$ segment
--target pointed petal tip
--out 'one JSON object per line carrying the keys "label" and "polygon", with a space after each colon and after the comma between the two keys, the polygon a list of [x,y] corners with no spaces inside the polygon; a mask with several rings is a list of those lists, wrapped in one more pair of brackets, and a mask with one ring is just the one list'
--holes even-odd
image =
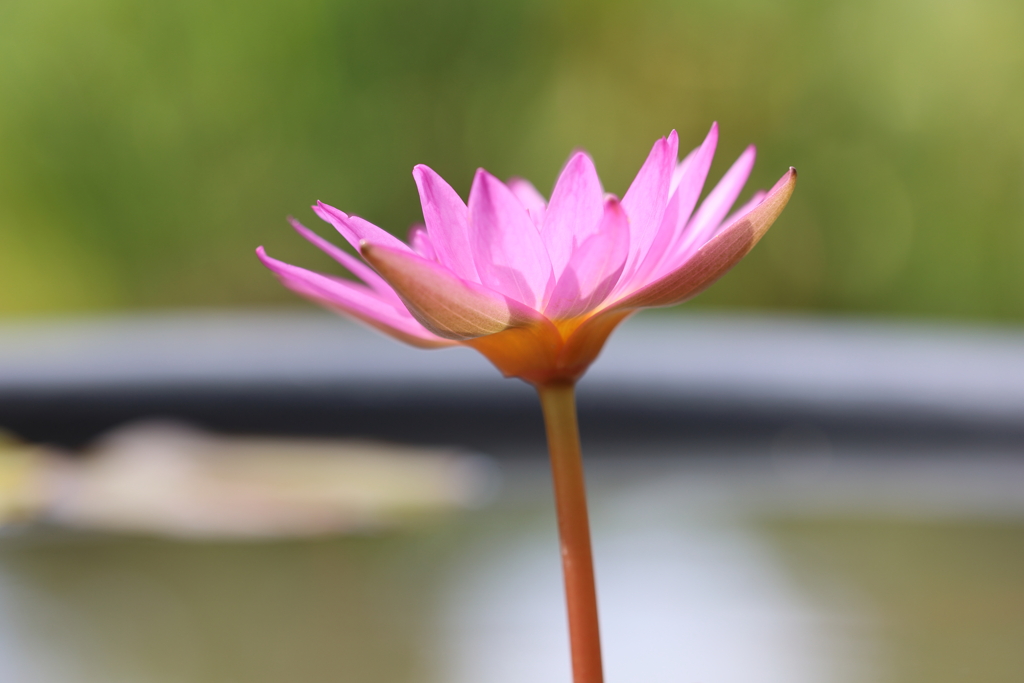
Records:
{"label": "pointed petal tip", "polygon": [[583,163],[592,166],[594,165],[593,160],[589,153],[582,149],[575,149],[571,154],[568,161],[566,162],[565,169],[575,164]]}
{"label": "pointed petal tip", "polygon": [[[779,190],[787,186],[795,186],[797,178],[797,170],[791,166],[767,193],[769,195],[773,195]],[[792,193],[792,187],[789,187],[788,192]]]}
{"label": "pointed petal tip", "polygon": [[752,249],[771,226],[787,204],[796,185],[796,169],[791,167],[750,211],[739,216],[701,247],[692,257],[687,259],[674,271],[647,285],[609,307],[608,311],[671,305],[692,298],[719,278]]}
{"label": "pointed petal tip", "polygon": [[429,174],[438,175],[430,167],[424,164],[417,164],[413,167],[412,174],[414,179],[418,181],[425,175]]}
{"label": "pointed petal tip", "polygon": [[312,207],[314,211],[320,210],[323,211],[327,211],[347,218],[349,215],[339,209],[320,200],[317,200],[316,204]]}
{"label": "pointed petal tip", "polygon": [[349,217],[345,213],[317,199],[317,202],[311,207],[315,214],[323,220],[330,222],[329,216],[333,215],[343,219]]}

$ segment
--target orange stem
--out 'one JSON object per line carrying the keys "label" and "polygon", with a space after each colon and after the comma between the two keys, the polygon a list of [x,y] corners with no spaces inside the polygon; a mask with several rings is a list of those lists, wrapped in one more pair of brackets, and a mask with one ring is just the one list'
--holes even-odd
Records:
{"label": "orange stem", "polygon": [[574,683],[602,683],[603,679],[597,604],[583,466],[577,422],[574,383],[549,383],[537,386],[545,421],[554,485],[568,613]]}

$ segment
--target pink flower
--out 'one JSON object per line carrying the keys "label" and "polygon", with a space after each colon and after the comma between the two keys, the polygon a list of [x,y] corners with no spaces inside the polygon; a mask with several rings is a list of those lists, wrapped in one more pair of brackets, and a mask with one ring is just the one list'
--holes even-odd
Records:
{"label": "pink flower", "polygon": [[482,352],[504,373],[538,385],[576,381],[597,356],[609,334],[625,318],[640,308],[668,306],[690,299],[722,276],[756,244],[784,208],[796,184],[796,171],[791,168],[768,193],[761,192],[729,215],[752,169],[756,150],[749,146],[698,207],[717,142],[718,127],[714,124],[703,143],[677,163],[677,132],[658,140],[622,200],[604,192],[590,156],[577,151],[562,170],[548,203],[530,183],[519,178],[504,183],[480,168],[476,173],[467,205],[437,173],[422,164],[413,170],[426,224],[412,229],[407,244],[365,220],[319,202],[313,207],[318,216],[334,226],[364,259],[364,263],[293,220],[293,228],[361,279],[364,284],[282,263],[257,248],[259,258],[290,289],[329,308],[354,317],[398,339],[423,348],[463,344]]}
{"label": "pink flower", "polygon": [[424,348],[462,344],[479,350],[507,376],[520,377],[537,387],[547,430],[561,543],[574,678],[575,683],[599,683],[603,680],[596,596],[582,463],[573,386],[600,351],[609,334],[621,321],[640,308],[671,305],[691,298],[717,280],[756,244],[784,208],[795,187],[796,173],[792,167],[767,194],[762,192],[728,216],[752,169],[755,153],[750,146],[697,208],[719,135],[715,124],[703,144],[677,163],[677,133],[658,140],[622,200],[604,193],[589,155],[574,153],[559,176],[548,203],[525,179],[503,183],[482,169],[476,173],[467,206],[448,184],[425,165],[414,168],[426,226],[412,228],[408,245],[366,221],[321,203],[312,208],[360,253],[365,263],[293,221],[294,228],[361,279],[364,284],[310,271],[272,259],[259,247],[258,256],[288,288],[328,307],[357,318],[399,339]]}

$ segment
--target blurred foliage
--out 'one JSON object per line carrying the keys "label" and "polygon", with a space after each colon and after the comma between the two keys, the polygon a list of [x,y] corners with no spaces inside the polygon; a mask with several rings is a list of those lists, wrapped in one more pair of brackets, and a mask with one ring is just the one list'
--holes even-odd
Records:
{"label": "blurred foliage", "polygon": [[784,561],[805,589],[838,613],[849,612],[853,600],[861,603],[861,614],[845,623],[860,633],[861,642],[870,642],[872,655],[885,668],[870,679],[911,683],[1015,683],[1024,669],[1024,585],[1024,527],[1016,520],[917,519],[789,517],[769,521],[764,528],[773,538]]}
{"label": "blurred foliage", "polygon": [[4,0],[0,13],[0,313],[198,305],[244,305],[295,301],[257,262],[251,250],[262,243],[278,258],[325,269],[329,261],[292,233],[283,219],[290,214],[316,225],[308,205],[319,198],[400,234],[420,216],[410,168],[427,162],[465,195],[477,165],[502,176],[523,175],[546,191],[573,147],[591,151],[608,190],[622,194],[655,138],[677,127],[684,146],[697,145],[713,119],[723,131],[715,178],[750,141],[761,154],[750,187],[767,187],[791,164],[802,173],[791,207],[752,256],[698,301],[703,305],[852,311],[1024,320],[1024,4],[1017,0],[841,0],[837,2],[741,0],[548,1],[285,0],[153,3],[136,0]]}

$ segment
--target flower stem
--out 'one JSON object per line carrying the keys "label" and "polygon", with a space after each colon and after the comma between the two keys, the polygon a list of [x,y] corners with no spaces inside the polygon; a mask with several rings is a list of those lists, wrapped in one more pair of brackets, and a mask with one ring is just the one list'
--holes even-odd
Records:
{"label": "flower stem", "polygon": [[550,383],[537,386],[545,421],[553,476],[568,613],[574,683],[602,683],[603,679],[596,594],[583,467],[576,413],[574,383]]}

